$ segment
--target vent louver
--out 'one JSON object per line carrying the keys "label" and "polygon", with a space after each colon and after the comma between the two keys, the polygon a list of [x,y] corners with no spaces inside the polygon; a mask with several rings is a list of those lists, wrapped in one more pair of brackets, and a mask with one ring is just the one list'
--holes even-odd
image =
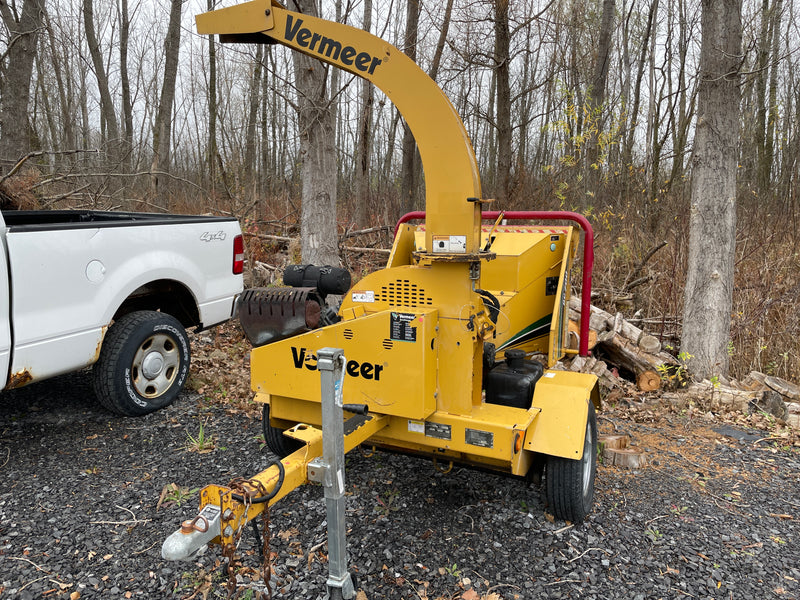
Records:
{"label": "vent louver", "polygon": [[412,308],[418,308],[432,305],[433,301],[431,297],[427,296],[425,290],[408,280],[398,280],[382,287],[376,295],[376,301],[380,301],[385,302],[391,306],[402,306]]}

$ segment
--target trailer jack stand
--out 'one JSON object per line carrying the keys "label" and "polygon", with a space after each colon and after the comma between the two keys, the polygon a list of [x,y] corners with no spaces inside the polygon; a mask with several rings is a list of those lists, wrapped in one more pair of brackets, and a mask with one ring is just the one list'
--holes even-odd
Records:
{"label": "trailer jack stand", "polygon": [[[346,600],[355,597],[354,585],[347,567],[344,479],[345,461],[342,389],[345,360],[342,349],[324,348],[318,351],[318,368],[321,374],[323,456],[312,460],[308,466],[308,479],[323,484],[326,503],[326,512],[328,535],[328,553],[329,573],[327,584],[331,600],[340,597]],[[347,405],[349,411],[366,414],[366,406],[358,405]]]}

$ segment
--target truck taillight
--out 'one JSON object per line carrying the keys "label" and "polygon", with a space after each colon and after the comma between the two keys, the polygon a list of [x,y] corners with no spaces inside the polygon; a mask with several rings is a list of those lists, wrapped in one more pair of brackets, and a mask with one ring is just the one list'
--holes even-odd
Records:
{"label": "truck taillight", "polygon": [[243,235],[237,235],[233,241],[233,274],[242,274],[244,265],[244,250]]}

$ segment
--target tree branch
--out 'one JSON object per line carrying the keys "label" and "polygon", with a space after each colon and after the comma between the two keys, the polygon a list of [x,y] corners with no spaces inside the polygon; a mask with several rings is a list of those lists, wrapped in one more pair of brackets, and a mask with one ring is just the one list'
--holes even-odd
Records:
{"label": "tree branch", "polygon": [[56,151],[39,151],[31,152],[22,157],[18,161],[7,174],[0,178],[0,185],[9,178],[15,175],[28,159],[46,155],[64,155],[82,153],[99,153],[98,149],[90,150],[86,150],[76,149],[78,150]]}

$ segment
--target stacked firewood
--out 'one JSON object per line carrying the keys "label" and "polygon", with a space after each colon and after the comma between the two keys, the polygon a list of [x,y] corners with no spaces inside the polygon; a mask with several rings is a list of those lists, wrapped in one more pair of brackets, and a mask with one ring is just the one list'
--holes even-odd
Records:
{"label": "stacked firewood", "polygon": [[[589,348],[593,350],[592,357],[575,357],[568,367],[571,371],[591,372],[597,375],[602,385],[608,388],[625,387],[629,381],[635,384],[638,390],[643,392],[659,390],[664,384],[681,377],[680,363],[674,356],[664,351],[658,338],[646,333],[622,317],[621,312],[614,315],[592,305],[589,320]],[[574,296],[570,301],[570,347],[577,348],[579,340],[580,300]],[[597,356],[604,357],[598,361]]]}
{"label": "stacked firewood", "polygon": [[759,412],[768,414],[792,427],[800,429],[800,386],[780,378],[753,371],[742,382],[734,379],[723,382],[706,380],[691,383],[680,393],[665,393],[662,398],[678,407],[692,402],[706,410],[714,412]]}
{"label": "stacked firewood", "polygon": [[[671,354],[663,350],[659,339],[646,333],[622,317],[621,312],[614,315],[591,305],[589,341],[592,356],[586,357],[575,356],[563,362],[563,367],[571,371],[592,373],[597,376],[603,389],[635,393],[661,390],[663,400],[679,406],[691,403],[713,412],[765,412],[793,427],[800,428],[800,386],[783,379],[753,371],[743,380],[717,378],[713,380],[693,381],[685,366]],[[580,301],[576,296],[570,300],[570,347],[577,350],[579,341]]]}

